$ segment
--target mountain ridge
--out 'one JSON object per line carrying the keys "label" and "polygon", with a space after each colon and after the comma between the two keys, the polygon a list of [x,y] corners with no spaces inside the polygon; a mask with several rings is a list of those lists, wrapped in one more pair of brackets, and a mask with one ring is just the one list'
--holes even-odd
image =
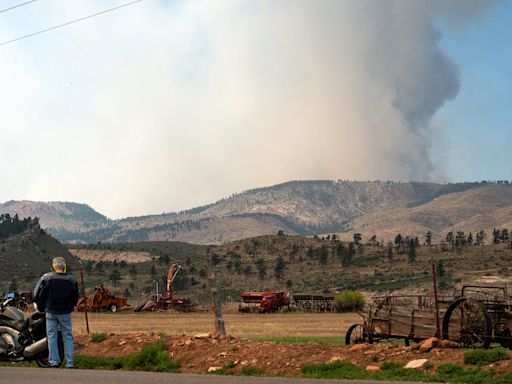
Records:
{"label": "mountain ridge", "polygon": [[[448,228],[463,228],[488,229],[495,225],[508,225],[506,213],[499,210],[509,211],[507,201],[512,201],[512,188],[508,182],[480,182],[444,184],[424,182],[355,181],[338,180],[307,180],[303,181],[290,181],[272,186],[257,188],[237,193],[213,203],[182,211],[131,217],[115,220],[111,220],[87,205],[68,202],[19,202],[11,201],[0,205],[0,213],[18,213],[20,217],[38,216],[42,226],[61,241],[72,243],[115,242],[161,240],[185,241],[198,244],[217,244],[249,237],[276,233],[281,230],[286,233],[300,235],[311,235],[321,233],[347,233],[359,232],[366,236],[385,234],[388,240],[392,230],[414,235],[430,230],[438,237]],[[492,205],[500,193],[504,203],[499,206]],[[455,215],[457,209],[467,213]],[[462,217],[462,222],[452,221]]]}

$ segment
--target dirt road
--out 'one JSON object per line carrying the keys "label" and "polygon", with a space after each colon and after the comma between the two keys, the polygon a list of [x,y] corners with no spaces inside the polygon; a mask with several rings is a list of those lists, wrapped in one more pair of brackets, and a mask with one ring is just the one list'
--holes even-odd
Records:
{"label": "dirt road", "polygon": [[[290,384],[294,383],[307,384],[319,384],[326,383],[326,380],[299,379],[295,378],[289,379],[279,378],[237,377],[203,375],[175,374],[164,373],[142,372],[114,371],[76,370],[67,370],[63,369],[59,370],[57,375],[55,370],[32,368],[8,368],[0,367],[0,384],[66,384],[70,383],[91,384],[96,384],[100,382],[106,384],[144,383],[161,384]],[[382,384],[391,384],[388,382],[382,382],[333,380],[329,380],[329,384],[369,384],[373,383]],[[407,382],[400,383],[407,384]]]}

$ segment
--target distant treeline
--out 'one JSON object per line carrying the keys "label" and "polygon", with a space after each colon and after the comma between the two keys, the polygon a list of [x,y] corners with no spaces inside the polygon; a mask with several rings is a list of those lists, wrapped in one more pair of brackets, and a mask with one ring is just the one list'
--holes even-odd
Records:
{"label": "distant treeline", "polygon": [[29,229],[36,228],[40,229],[39,222],[39,218],[35,217],[34,218],[28,217],[20,220],[17,214],[12,217],[8,214],[0,214],[0,239],[4,238],[21,233]]}

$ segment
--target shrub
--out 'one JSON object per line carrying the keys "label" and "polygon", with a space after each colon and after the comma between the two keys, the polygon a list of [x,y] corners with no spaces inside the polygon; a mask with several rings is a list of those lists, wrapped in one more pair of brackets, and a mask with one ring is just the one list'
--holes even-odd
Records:
{"label": "shrub", "polygon": [[257,367],[253,367],[248,366],[244,367],[243,367],[240,372],[242,375],[249,376],[262,376],[264,372],[263,369]]}
{"label": "shrub", "polygon": [[126,358],[124,366],[128,369],[135,370],[165,372],[176,372],[179,367],[179,363],[169,358],[164,342],[158,342],[144,347],[137,353]]}
{"label": "shrub", "polygon": [[99,343],[105,340],[106,340],[107,336],[108,335],[104,332],[100,332],[102,333],[95,333],[91,334],[91,342],[95,343]]}
{"label": "shrub", "polygon": [[364,300],[363,295],[359,292],[354,291],[350,290],[344,290],[335,296],[335,303],[336,307],[339,312],[350,312],[360,310],[362,310],[364,306]]}
{"label": "shrub", "polygon": [[167,372],[179,372],[179,362],[175,360],[170,359],[167,353],[165,346],[161,341],[144,347],[137,353],[124,357],[108,357],[86,356],[79,355],[75,356],[75,363],[77,368],[86,369],[100,369],[115,370],[119,369],[128,370],[146,371]]}
{"label": "shrub", "polygon": [[306,364],[301,367],[301,371],[305,377],[309,378],[328,379],[347,379],[351,380],[362,379],[367,379],[368,374],[364,369],[356,366],[350,362],[342,361],[335,361],[331,363],[310,364]]}
{"label": "shrub", "polygon": [[492,363],[503,360],[507,360],[510,358],[507,350],[502,347],[491,349],[483,349],[469,350],[464,352],[464,363],[467,364],[479,365]]}

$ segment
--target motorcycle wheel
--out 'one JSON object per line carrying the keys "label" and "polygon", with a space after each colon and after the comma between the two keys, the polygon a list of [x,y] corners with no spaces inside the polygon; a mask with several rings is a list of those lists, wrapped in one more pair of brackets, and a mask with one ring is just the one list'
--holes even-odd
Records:
{"label": "motorcycle wheel", "polygon": [[[35,361],[38,366],[42,368],[48,368],[50,367],[49,360],[49,351],[47,348],[46,350],[42,352],[35,357]],[[59,368],[64,359],[64,345],[61,333],[59,331],[58,338],[58,346],[60,359],[60,363],[58,364]]]}

